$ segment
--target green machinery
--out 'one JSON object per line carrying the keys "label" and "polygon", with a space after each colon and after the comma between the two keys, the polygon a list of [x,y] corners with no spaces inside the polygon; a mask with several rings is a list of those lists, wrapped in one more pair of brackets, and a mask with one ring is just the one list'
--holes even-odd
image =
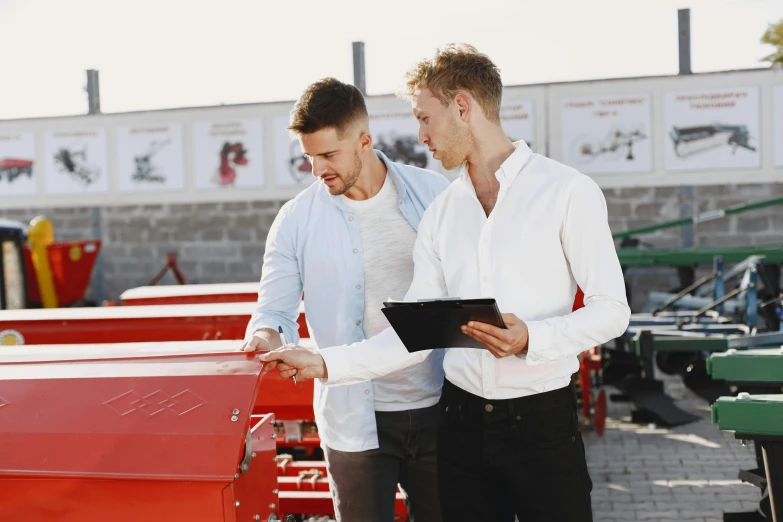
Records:
{"label": "green machinery", "polygon": [[[659,230],[707,221],[758,209],[783,204],[783,197],[763,201],[626,231],[614,234],[614,238],[623,241],[617,251],[623,270],[634,267],[669,266],[677,268],[680,276],[680,287],[663,294],[659,302],[643,313],[633,314],[627,333],[602,351],[601,383],[614,385],[639,408],[634,413],[634,421],[674,426],[696,420],[695,416],[678,408],[663,392],[662,383],[654,379],[654,366],[667,373],[681,375],[686,385],[711,403],[726,392],[725,385],[710,378],[705,370],[708,354],[729,350],[731,343],[753,343],[759,332],[768,331],[775,334],[780,330],[783,311],[781,307],[780,268],[783,263],[783,244],[725,247],[659,248],[645,248],[635,236]],[[694,272],[699,265],[713,265],[712,272],[696,281]],[[727,284],[738,277],[740,282],[732,289],[728,289]],[[723,263],[736,265],[724,273]],[[630,294],[630,283],[625,281]]]}
{"label": "green machinery", "polygon": [[713,353],[708,360],[707,371],[714,379],[726,382],[738,391],[737,396],[724,396],[717,399],[712,406],[712,422],[722,430],[732,431],[737,439],[754,441],[757,468],[750,470],[739,470],[739,478],[760,488],[763,493],[758,511],[765,517],[760,519],[756,513],[743,513],[727,514],[725,520],[764,520],[783,521],[783,393],[783,350],[781,346],[782,334],[777,333],[772,335],[765,335],[763,342],[755,341],[754,346],[775,346],[768,348],[755,348],[743,349],[739,344],[720,353]]}

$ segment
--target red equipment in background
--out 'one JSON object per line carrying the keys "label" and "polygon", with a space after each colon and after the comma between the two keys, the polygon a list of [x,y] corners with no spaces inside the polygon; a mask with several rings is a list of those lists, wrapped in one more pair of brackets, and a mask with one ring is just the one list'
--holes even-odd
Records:
{"label": "red equipment in background", "polygon": [[257,300],[259,288],[259,282],[250,282],[246,283],[198,284],[163,285],[151,285],[133,288],[127,290],[121,294],[120,301],[127,306],[179,304],[213,303],[236,302],[251,302]]}
{"label": "red equipment in background", "polygon": [[108,354],[87,348],[59,355],[29,347],[0,351],[0,446],[0,498],[0,520],[32,522],[104,522],[170,521],[181,520],[204,522],[273,520],[278,507],[273,416],[251,417],[251,408],[259,389],[262,365],[256,355],[239,352],[211,352],[209,348],[173,354],[118,351]]}
{"label": "red equipment in background", "polygon": [[[101,246],[101,240],[87,240],[85,241],[64,241],[53,243],[47,246],[49,262],[59,306],[66,307],[82,302],[91,277],[92,271]],[[42,300],[29,246],[25,242],[23,246],[25,269],[28,285],[28,302],[33,306],[41,306]]]}
{"label": "red equipment in background", "polygon": [[[63,308],[40,310],[9,310],[0,314],[0,331],[13,330],[22,336],[22,344],[82,344],[163,341],[180,341],[218,339],[242,340],[256,303],[206,303],[208,304],[137,306],[119,306],[76,308]],[[300,335],[308,336],[302,306],[298,320]]]}

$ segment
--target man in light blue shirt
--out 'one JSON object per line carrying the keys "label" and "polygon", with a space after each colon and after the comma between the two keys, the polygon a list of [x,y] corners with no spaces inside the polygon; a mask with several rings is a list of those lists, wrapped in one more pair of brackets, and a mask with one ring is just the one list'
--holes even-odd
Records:
{"label": "man in light blue shirt", "polygon": [[[321,348],[354,343],[373,336],[390,326],[381,312],[383,300],[403,298],[413,278],[413,248],[420,219],[430,203],[448,186],[448,180],[440,174],[390,161],[383,153],[374,149],[365,102],[358,88],[327,78],[308,87],[292,110],[289,131],[297,137],[318,181],[283,206],[275,220],[267,238],[258,302],[247,329],[245,350],[274,350],[282,344],[277,330],[281,327],[287,342],[299,342],[297,318],[302,293],[311,339]],[[348,386],[325,387],[315,382],[314,410],[327,464],[338,522],[392,522],[397,483],[407,493],[411,512],[417,522],[441,522],[435,454],[439,398],[443,380],[442,353],[434,353],[415,366],[379,379]]]}

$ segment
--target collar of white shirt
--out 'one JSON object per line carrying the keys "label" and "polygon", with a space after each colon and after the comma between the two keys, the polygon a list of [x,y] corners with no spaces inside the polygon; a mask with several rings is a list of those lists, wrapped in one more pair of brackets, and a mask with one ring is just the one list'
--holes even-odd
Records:
{"label": "collar of white shirt", "polygon": [[[501,165],[495,173],[496,179],[502,184],[511,185],[530,158],[533,153],[525,141],[521,140],[513,143],[515,150]],[[460,180],[475,193],[475,189],[473,185],[466,165],[463,165],[460,173]]]}

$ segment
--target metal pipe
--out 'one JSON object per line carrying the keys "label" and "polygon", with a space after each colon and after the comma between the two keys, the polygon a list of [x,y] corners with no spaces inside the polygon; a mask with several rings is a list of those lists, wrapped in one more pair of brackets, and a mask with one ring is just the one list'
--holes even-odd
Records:
{"label": "metal pipe", "polygon": [[619,232],[613,234],[613,239],[619,239],[623,238],[675,227],[718,219],[728,216],[754,210],[783,204],[783,198],[772,198],[774,199],[764,200],[753,203],[712,211],[705,212],[697,215],[657,224]]}

